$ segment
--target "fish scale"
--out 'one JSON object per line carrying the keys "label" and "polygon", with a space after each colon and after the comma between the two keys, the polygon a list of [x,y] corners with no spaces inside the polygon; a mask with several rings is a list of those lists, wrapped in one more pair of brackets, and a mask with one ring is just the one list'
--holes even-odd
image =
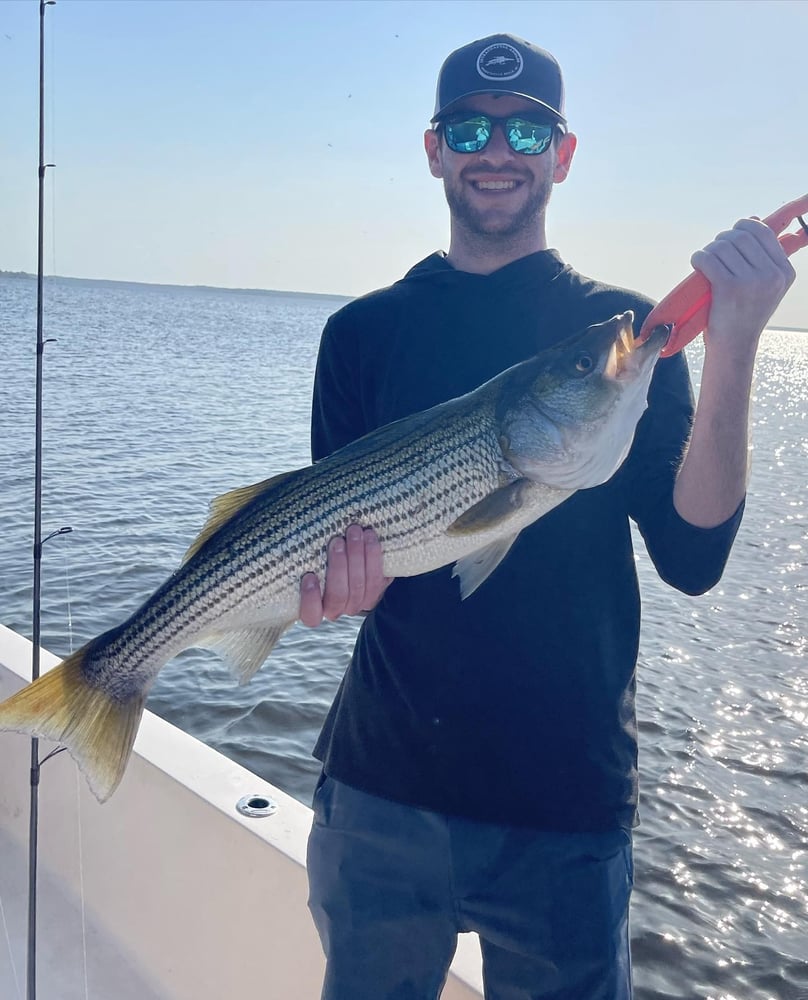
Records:
{"label": "fish scale", "polygon": [[374,527],[381,544],[385,576],[414,576],[454,562],[461,600],[481,585],[504,557],[521,530],[578,490],[603,483],[624,460],[643,409],[653,367],[667,334],[653,335],[638,347],[632,343],[632,313],[625,313],[509,369],[470,393],[376,430],[314,465],[224,495],[211,503],[211,516],[176,572],[126,621],[91,641],[33,684],[0,705],[0,727],[64,742],[83,770],[95,794],[103,802],[118,785],[126,765],[149,688],[163,665],[188,646],[210,645],[224,653],[243,682],[258,669],[280,636],[298,618],[301,577],[312,570],[324,581],[329,541],[355,523]]}
{"label": "fish scale", "polygon": [[[123,627],[120,635],[86,662],[86,672],[96,684],[111,685],[113,677],[120,678],[120,663],[155,676],[165,661],[210,631],[226,631],[229,617],[243,608],[253,609],[252,618],[269,605],[276,609],[271,623],[287,626],[297,617],[300,578],[312,570],[323,579],[328,541],[355,522],[373,524],[385,552],[384,573],[390,576],[414,575],[435,568],[434,559],[425,558],[428,548],[460,514],[485,497],[497,485],[503,460],[496,438],[492,405],[486,406],[483,419],[478,406],[465,413],[449,413],[438,433],[438,426],[402,446],[399,440],[381,448],[368,437],[326,476],[313,475],[316,466],[300,470],[278,485],[274,504],[267,504],[265,495],[257,498],[205,544],[208,551],[184,566]],[[458,540],[451,546],[450,559],[463,553],[471,543]],[[131,685],[114,684],[120,698],[127,696]]]}

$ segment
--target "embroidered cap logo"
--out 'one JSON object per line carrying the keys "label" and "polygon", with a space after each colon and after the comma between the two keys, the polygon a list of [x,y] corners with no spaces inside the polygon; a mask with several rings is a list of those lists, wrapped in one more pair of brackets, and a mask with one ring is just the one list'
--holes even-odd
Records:
{"label": "embroidered cap logo", "polygon": [[510,44],[499,42],[486,47],[479,55],[477,61],[477,70],[480,76],[487,80],[498,81],[510,80],[520,75],[523,69],[523,60],[519,51]]}

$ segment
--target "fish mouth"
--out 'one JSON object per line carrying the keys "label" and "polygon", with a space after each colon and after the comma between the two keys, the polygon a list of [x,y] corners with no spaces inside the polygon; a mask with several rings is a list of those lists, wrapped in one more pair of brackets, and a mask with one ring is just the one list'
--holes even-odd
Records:
{"label": "fish mouth", "polygon": [[610,379],[619,380],[635,376],[649,364],[655,363],[672,330],[670,325],[661,325],[654,328],[646,339],[641,342],[634,337],[633,328],[634,313],[629,310],[613,319],[618,327],[604,367],[604,376]]}

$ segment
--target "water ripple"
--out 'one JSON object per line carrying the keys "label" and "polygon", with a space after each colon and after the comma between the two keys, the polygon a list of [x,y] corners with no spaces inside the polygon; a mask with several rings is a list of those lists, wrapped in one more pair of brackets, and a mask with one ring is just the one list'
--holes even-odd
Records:
{"label": "water ripple", "polygon": [[[641,825],[636,832],[633,946],[637,1000],[808,1000],[808,691],[806,617],[806,423],[808,419],[808,336],[769,331],[755,377],[753,471],[746,515],[722,583],[702,599],[675,594],[659,582],[637,537],[637,563],[645,602],[638,697],[642,784]],[[46,354],[44,531],[71,524],[74,532],[48,543],[43,568],[43,643],[61,655],[124,618],[172,571],[205,519],[210,497],[307,462],[310,391],[319,333],[338,300],[55,280],[46,282],[46,334],[59,340]],[[309,754],[350,655],[358,622],[345,620],[313,632],[296,626],[252,682],[240,688],[217,657],[203,650],[188,650],[165,669],[152,690],[148,707],[307,802],[320,767]],[[0,436],[1,619],[30,636],[34,282],[0,276],[0,309],[4,322],[3,432]],[[691,360],[698,381],[701,354],[696,346]]]}

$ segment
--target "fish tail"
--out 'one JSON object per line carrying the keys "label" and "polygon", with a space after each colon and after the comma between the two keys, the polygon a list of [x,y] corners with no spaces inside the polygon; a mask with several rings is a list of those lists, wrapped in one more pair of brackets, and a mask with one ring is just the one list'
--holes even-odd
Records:
{"label": "fish tail", "polygon": [[106,801],[119,784],[129,759],[147,695],[136,694],[125,700],[117,700],[100,688],[89,683],[82,668],[89,647],[85,646],[51,670],[0,705],[0,730],[16,731],[32,736],[53,740],[64,745],[83,772],[91,789],[100,802]]}

